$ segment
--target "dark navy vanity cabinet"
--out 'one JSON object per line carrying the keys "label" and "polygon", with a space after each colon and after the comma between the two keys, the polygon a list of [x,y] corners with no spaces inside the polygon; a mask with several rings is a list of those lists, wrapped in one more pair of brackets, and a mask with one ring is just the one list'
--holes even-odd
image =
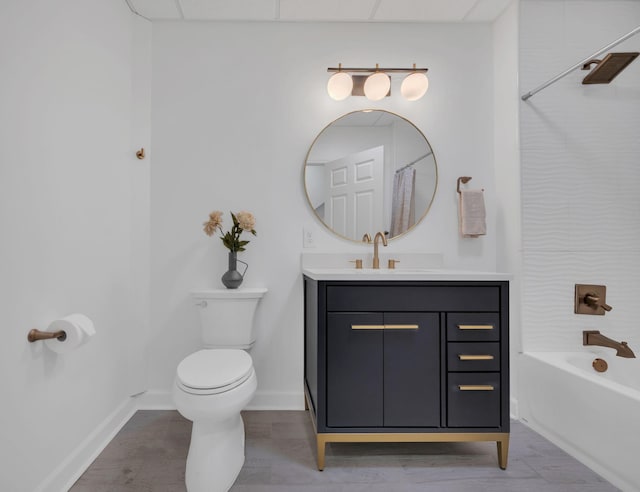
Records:
{"label": "dark navy vanity cabinet", "polygon": [[506,468],[509,433],[508,281],[392,281],[316,280],[305,276],[305,396],[317,434],[318,468],[323,470],[325,443],[330,442],[497,441],[499,467]]}

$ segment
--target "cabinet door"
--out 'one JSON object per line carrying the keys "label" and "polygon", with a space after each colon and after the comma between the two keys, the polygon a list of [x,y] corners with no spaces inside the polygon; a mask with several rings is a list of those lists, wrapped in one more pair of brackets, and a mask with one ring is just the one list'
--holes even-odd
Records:
{"label": "cabinet door", "polygon": [[383,425],[383,315],[379,313],[327,313],[327,356],[326,360],[327,380],[327,427],[378,427]]}
{"label": "cabinet door", "polygon": [[385,313],[384,318],[386,328],[384,332],[384,427],[438,427],[440,423],[440,330],[439,315],[432,313]]}

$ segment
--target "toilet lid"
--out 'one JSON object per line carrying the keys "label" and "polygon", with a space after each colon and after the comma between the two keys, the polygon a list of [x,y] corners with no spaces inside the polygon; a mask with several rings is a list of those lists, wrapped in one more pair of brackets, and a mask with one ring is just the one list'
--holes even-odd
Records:
{"label": "toilet lid", "polygon": [[245,351],[236,349],[204,349],[190,355],[180,362],[177,369],[177,378],[182,385],[196,389],[210,389],[221,388],[232,385],[240,380],[245,379],[252,369],[252,359]]}

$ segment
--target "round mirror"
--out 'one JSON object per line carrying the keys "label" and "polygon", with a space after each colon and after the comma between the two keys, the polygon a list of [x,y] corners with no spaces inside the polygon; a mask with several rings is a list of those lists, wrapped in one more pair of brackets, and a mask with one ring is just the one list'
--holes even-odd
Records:
{"label": "round mirror", "polygon": [[403,234],[420,222],[428,212],[437,188],[437,167],[432,148],[422,132],[406,119],[384,110],[364,110],[346,114],[325,127],[313,143],[307,155],[304,172],[305,187],[308,200],[317,217],[333,232],[350,240],[361,241],[367,233],[372,237],[379,231],[388,232],[388,238],[393,238]]}

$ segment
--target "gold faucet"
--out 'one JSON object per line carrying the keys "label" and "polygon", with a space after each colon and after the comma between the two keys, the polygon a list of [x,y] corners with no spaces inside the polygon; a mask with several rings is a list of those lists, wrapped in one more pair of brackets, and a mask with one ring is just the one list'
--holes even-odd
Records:
{"label": "gold faucet", "polygon": [[372,241],[371,237],[369,233],[366,233],[363,235],[362,242],[368,243],[371,243]]}
{"label": "gold faucet", "polygon": [[372,269],[379,269],[378,243],[378,239],[381,239],[384,247],[388,245],[386,237],[383,232],[377,232],[373,240],[374,248],[373,264]]}
{"label": "gold faucet", "polygon": [[583,333],[583,345],[594,345],[607,347],[616,349],[616,355],[621,357],[630,358],[635,358],[635,354],[633,352],[628,346],[626,341],[618,342],[603,335],[598,330],[585,330]]}

